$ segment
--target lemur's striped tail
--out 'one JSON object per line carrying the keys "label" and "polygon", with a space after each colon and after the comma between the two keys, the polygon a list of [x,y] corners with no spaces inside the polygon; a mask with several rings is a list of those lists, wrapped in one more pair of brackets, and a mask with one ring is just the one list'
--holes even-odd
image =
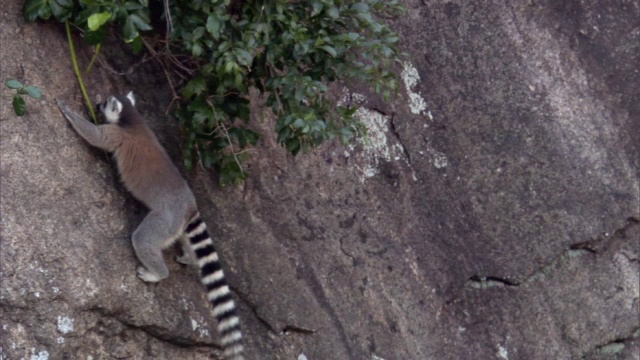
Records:
{"label": "lemur's striped tail", "polygon": [[228,360],[242,360],[243,347],[238,315],[235,304],[213,243],[208,233],[206,225],[198,215],[188,224],[185,230],[191,248],[195,254],[201,277],[201,281],[206,286],[208,300],[213,304],[213,314],[218,322],[218,332],[220,333],[223,350],[224,358]]}

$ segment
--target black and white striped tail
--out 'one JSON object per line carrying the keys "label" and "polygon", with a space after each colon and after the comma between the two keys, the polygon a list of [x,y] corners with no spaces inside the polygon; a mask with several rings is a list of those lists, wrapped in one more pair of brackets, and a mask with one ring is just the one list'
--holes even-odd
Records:
{"label": "black and white striped tail", "polygon": [[235,304],[213,243],[208,233],[206,225],[198,214],[187,226],[185,230],[191,248],[195,254],[197,263],[200,270],[201,280],[207,290],[207,297],[213,306],[213,314],[217,321],[223,349],[224,358],[228,360],[242,360],[243,347],[238,315]]}

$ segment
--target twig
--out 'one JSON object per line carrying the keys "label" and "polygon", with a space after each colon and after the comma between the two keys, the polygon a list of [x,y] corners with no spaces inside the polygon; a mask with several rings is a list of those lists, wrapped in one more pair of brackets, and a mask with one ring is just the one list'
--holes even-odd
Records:
{"label": "twig", "polygon": [[166,68],[164,63],[160,60],[158,54],[148,42],[143,39],[143,43],[147,49],[152,55],[152,59],[153,58],[157,59],[164,72],[172,92],[172,99],[169,105],[165,111],[165,114],[168,114],[172,106],[175,101],[180,99],[180,96],[177,94],[170,74]]}
{"label": "twig", "polygon": [[[237,153],[234,151],[233,144],[227,130],[222,121],[221,121],[217,124],[216,128],[221,128],[223,132],[229,143],[229,147],[232,155],[239,168],[242,175],[246,175],[240,161],[237,156]],[[216,109],[215,111],[215,106],[207,99],[207,103],[211,108],[215,115]]]}
{"label": "twig", "polygon": [[103,43],[98,43],[95,48],[94,53],[90,62],[85,71],[85,74],[88,74],[94,62],[97,58],[101,48],[102,44]]}
{"label": "twig", "polygon": [[70,28],[69,22],[65,21],[66,30],[68,39],[71,56],[74,69],[77,78],[86,104],[89,109],[92,118],[95,124],[98,124],[97,117],[96,117],[92,103],[87,93],[82,77],[82,75],[79,69],[75,51]]}
{"label": "twig", "polygon": [[97,61],[99,62],[101,66],[111,73],[115,75],[121,76],[130,75],[134,70],[136,68],[146,62],[152,59],[152,57],[148,57],[144,55],[142,60],[134,64],[127,69],[127,71],[123,72],[117,71],[114,69],[109,65],[99,56],[97,57]]}
{"label": "twig", "polygon": [[167,32],[165,36],[165,37],[168,44],[170,39],[170,34],[172,34],[173,30],[172,18],[171,17],[169,5],[169,1],[168,0],[164,0],[164,4],[165,12],[167,27]]}
{"label": "twig", "polygon": [[233,148],[233,145],[227,130],[225,126],[221,123],[220,125],[223,130],[226,137],[230,145],[230,149],[235,161],[239,167],[240,171],[242,175],[245,175],[245,173],[236,153]]}

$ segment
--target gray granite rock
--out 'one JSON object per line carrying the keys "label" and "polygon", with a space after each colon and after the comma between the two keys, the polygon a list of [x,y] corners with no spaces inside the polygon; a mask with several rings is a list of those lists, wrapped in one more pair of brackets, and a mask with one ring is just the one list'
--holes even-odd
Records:
{"label": "gray granite rock", "polygon": [[[347,147],[331,143],[294,159],[274,143],[271,118],[255,116],[254,126],[264,134],[249,163],[250,179],[241,187],[218,187],[215,173],[184,173],[195,192],[238,299],[250,359],[387,359],[639,359],[640,205],[640,3],[636,1],[486,1],[405,1],[410,13],[392,25],[401,33],[407,58],[397,67],[404,84],[397,99],[389,104],[363,89],[334,87],[334,98],[362,106],[357,114],[369,129],[368,139]],[[167,250],[171,277],[154,286],[136,279],[136,260],[128,238],[147,211],[122,189],[109,156],[90,147],[72,131],[55,106],[55,97],[63,97],[79,112],[82,104],[61,28],[50,24],[25,24],[20,16],[21,1],[9,0],[0,11],[0,80],[16,78],[43,88],[42,100],[28,100],[28,115],[19,119],[11,113],[9,91],[3,87],[0,108],[0,206],[1,216],[0,359],[209,359],[218,352],[215,328],[195,270],[170,261],[179,250]],[[139,106],[176,162],[180,163],[180,133],[174,120],[163,115],[172,97],[159,65],[149,61],[123,77],[97,65],[86,79],[92,98],[132,89],[138,94]],[[111,67],[124,73],[136,60],[114,43],[103,50]],[[88,64],[92,50],[79,47],[80,62]]]}

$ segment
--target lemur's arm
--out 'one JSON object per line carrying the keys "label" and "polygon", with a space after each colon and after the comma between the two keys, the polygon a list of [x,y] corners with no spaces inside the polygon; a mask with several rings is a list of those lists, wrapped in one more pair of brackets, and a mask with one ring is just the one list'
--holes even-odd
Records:
{"label": "lemur's arm", "polygon": [[116,124],[107,124],[97,126],[71,110],[63,100],[56,99],[58,106],[66,118],[77,132],[88,142],[93,146],[112,152],[121,144],[121,137]]}

